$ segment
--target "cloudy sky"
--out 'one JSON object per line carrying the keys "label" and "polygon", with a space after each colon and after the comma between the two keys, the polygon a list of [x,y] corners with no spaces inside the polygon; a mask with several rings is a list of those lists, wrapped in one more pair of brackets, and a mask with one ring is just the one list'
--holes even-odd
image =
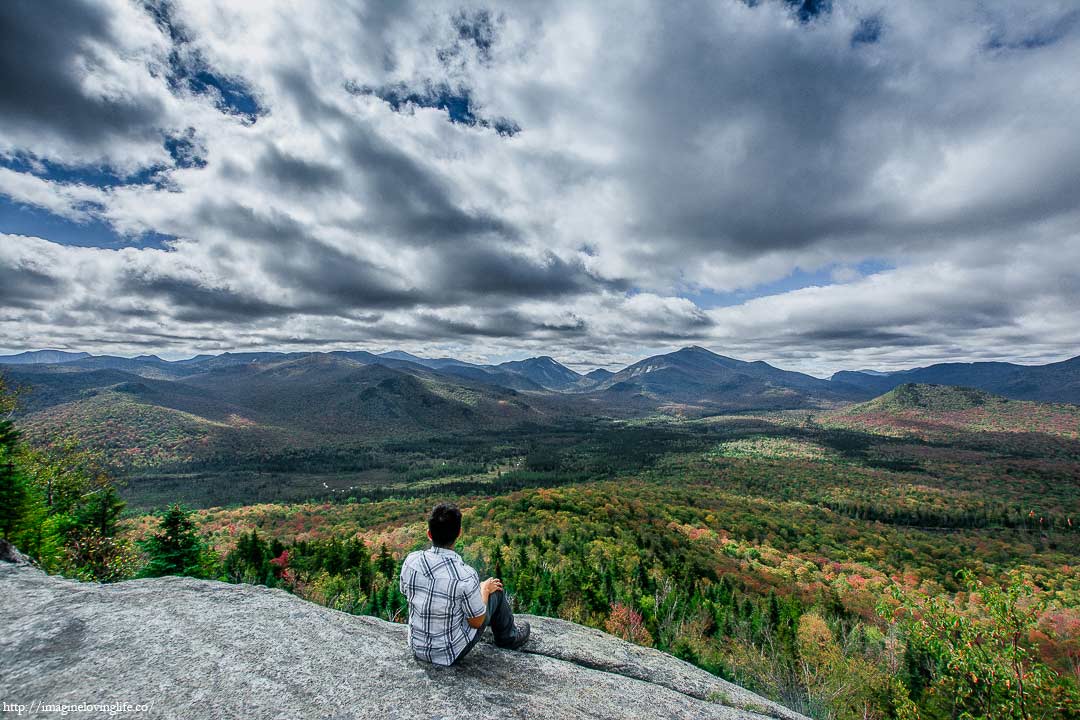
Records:
{"label": "cloudy sky", "polygon": [[1080,354],[1080,15],[1076,2],[717,0],[713,2],[515,3],[87,1],[10,0],[0,3],[0,351],[55,348],[169,357],[245,349],[403,349],[483,361],[549,354],[579,369],[618,364],[688,344],[820,375],[842,368],[896,368],[947,360],[1053,361]]}

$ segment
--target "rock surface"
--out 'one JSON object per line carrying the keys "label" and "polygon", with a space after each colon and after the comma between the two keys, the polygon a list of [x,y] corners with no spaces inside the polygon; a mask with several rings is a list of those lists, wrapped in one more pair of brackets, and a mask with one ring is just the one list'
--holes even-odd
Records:
{"label": "rock surface", "polygon": [[279,590],[170,577],[100,586],[51,577],[7,552],[8,561],[0,561],[0,700],[26,705],[25,717],[35,703],[150,703],[149,712],[121,714],[137,717],[225,718],[253,717],[362,718],[693,718],[806,720],[802,716],[659,651],[635,646],[595,630],[551,618],[528,617],[535,630],[524,652],[505,651],[483,641],[459,667],[444,669],[416,661],[406,647],[405,627],[369,617],[358,617],[323,608]]}

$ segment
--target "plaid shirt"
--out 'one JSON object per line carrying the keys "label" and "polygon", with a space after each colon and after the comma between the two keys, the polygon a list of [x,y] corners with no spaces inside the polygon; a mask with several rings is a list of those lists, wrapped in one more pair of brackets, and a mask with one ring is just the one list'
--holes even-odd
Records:
{"label": "plaid shirt", "polygon": [[439,665],[451,665],[477,632],[467,624],[467,619],[485,615],[487,608],[481,598],[480,583],[476,571],[465,564],[459,555],[451,550],[434,546],[426,550],[411,552],[404,561],[400,575],[400,589],[409,602],[409,642],[417,658]]}

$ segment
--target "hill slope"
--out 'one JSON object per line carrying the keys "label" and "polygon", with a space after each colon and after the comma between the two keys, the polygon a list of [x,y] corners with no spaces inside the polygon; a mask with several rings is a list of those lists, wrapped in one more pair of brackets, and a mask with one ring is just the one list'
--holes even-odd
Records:
{"label": "hill slope", "polygon": [[950,385],[976,388],[1009,398],[1036,401],[1080,404],[1080,356],[1063,361],[1039,366],[1027,366],[1001,362],[945,363],[886,374],[846,371],[835,373],[831,381],[856,386],[875,394],[884,393],[900,385],[909,383]]}
{"label": "hill slope", "polygon": [[793,408],[867,397],[864,390],[839,383],[833,383],[800,373],[781,370],[761,361],[747,362],[716,354],[704,348],[694,346],[667,354],[650,357],[633,364],[602,381],[596,388],[610,394],[728,410]]}
{"label": "hill slope", "polygon": [[532,407],[511,390],[450,382],[444,377],[424,372],[423,368],[407,371],[326,355],[309,355],[284,361],[254,363],[218,369],[184,379],[186,384],[213,391],[221,400],[250,410],[254,419],[284,427],[295,427],[332,436],[376,435],[381,436],[430,430],[447,431],[480,427],[525,419],[533,414]]}
{"label": "hill slope", "polygon": [[259,426],[238,415],[212,419],[180,410],[143,401],[130,387],[122,384],[30,416],[25,421],[24,426],[28,439],[43,445],[68,437],[76,437],[83,448],[103,452],[105,461],[112,468],[134,469],[189,462],[242,448],[248,450],[278,447],[290,439],[286,433],[273,427]]}
{"label": "hill slope", "polygon": [[329,610],[277,590],[181,578],[167,578],[102,585],[80,583],[49,576],[30,566],[0,560],[0,675],[5,678],[6,702],[30,705],[35,700],[59,703],[98,702],[153,703],[153,715],[171,717],[450,718],[505,717],[510,709],[517,718],[722,718],[726,720],[802,720],[802,716],[664,653],[632,645],[600,632],[559,620],[530,617],[535,637],[522,652],[501,651],[485,641],[458,667],[443,670],[414,660],[406,645],[406,626]]}
{"label": "hill slope", "polygon": [[45,441],[62,436],[76,437],[88,448],[106,451],[113,467],[143,467],[201,460],[228,454],[373,441],[384,439],[500,428],[541,418],[552,409],[539,398],[527,398],[514,390],[441,375],[402,360],[402,369],[363,362],[332,354],[201,360],[185,378],[158,379],[119,369],[79,369],[76,361],[60,365],[10,366],[4,372],[10,384],[28,389],[20,398],[22,423],[31,439]]}
{"label": "hill slope", "polygon": [[1014,441],[1014,436],[1024,435],[1033,445],[1032,451],[1048,456],[1059,454],[1075,455],[1075,441],[1080,438],[1080,408],[1070,404],[1055,404],[1009,399],[972,388],[921,384],[904,384],[877,398],[825,414],[819,420],[824,425],[857,429],[870,429],[881,434],[918,437],[930,441],[966,442],[963,435],[978,433],[983,444],[1003,446]]}
{"label": "hill slope", "polygon": [[965,387],[909,383],[899,386],[883,395],[866,402],[849,407],[846,412],[851,413],[883,411],[923,410],[940,412],[969,410],[990,404],[999,405],[1007,401],[984,391]]}

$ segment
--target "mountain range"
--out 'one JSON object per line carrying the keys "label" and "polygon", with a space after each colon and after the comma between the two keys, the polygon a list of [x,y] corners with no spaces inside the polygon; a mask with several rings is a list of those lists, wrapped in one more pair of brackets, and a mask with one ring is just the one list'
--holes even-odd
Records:
{"label": "mountain range", "polygon": [[[721,355],[695,345],[665,354],[649,357],[615,372],[600,368],[582,375],[547,355],[486,366],[449,357],[425,358],[398,350],[376,354],[365,351],[224,353],[168,362],[154,355],[128,357],[48,350],[0,356],[0,366],[8,375],[32,373],[41,382],[44,374],[116,370],[144,378],[199,383],[193,379],[228,367],[249,366],[252,373],[305,359],[309,366],[352,368],[377,365],[417,377],[427,377],[471,387],[478,385],[534,393],[584,394],[619,406],[676,404],[702,408],[749,409],[807,406],[868,399],[907,383],[934,384],[976,388],[1010,398],[1054,402],[1080,403],[1080,357],[1045,365],[1029,366],[1003,362],[947,363],[893,372],[866,370],[837,372],[828,380],[780,369],[762,361],[748,362]],[[121,379],[117,375],[97,374],[79,378],[65,377],[65,384],[84,387]]]}
{"label": "mountain range", "polygon": [[910,383],[955,385],[985,390],[1008,398],[1080,403],[1080,358],[1042,366],[1023,366],[1004,363],[944,364],[895,373],[841,372],[827,380],[777,368],[767,363],[742,361],[695,346],[647,358],[614,372],[599,368],[583,375],[546,356],[485,366],[450,358],[423,358],[400,351],[376,354],[365,351],[221,353],[171,362],[152,355],[126,357],[43,351],[0,357],[0,372],[9,386],[21,388],[18,411],[32,440],[71,435],[132,465],[150,465],[213,457],[226,458],[237,452],[258,453],[463,432],[487,431],[582,417],[632,418],[658,413],[692,416],[763,410],[807,409],[830,410],[845,407]]}
{"label": "mountain range", "polygon": [[874,397],[905,384],[925,384],[946,385],[973,388],[1014,399],[1080,404],[1080,356],[1063,361],[1042,365],[1029,366],[1003,362],[948,363],[887,373],[868,371],[842,371],[834,374],[830,380],[859,388]]}
{"label": "mountain range", "polygon": [[444,375],[480,381],[485,384],[525,390],[566,390],[576,387],[586,387],[593,381],[546,356],[494,365],[479,365],[451,358],[422,358],[400,350],[376,354],[365,351],[337,351],[326,353],[292,353],[272,352],[224,353],[217,355],[200,355],[186,360],[166,361],[154,355],[143,355],[132,358],[107,355],[95,356],[91,354],[46,350],[26,352],[14,355],[0,356],[0,366],[62,366],[61,371],[114,369],[127,371],[143,377],[178,379],[229,366],[271,364],[311,357],[322,357],[411,371],[430,370]]}

